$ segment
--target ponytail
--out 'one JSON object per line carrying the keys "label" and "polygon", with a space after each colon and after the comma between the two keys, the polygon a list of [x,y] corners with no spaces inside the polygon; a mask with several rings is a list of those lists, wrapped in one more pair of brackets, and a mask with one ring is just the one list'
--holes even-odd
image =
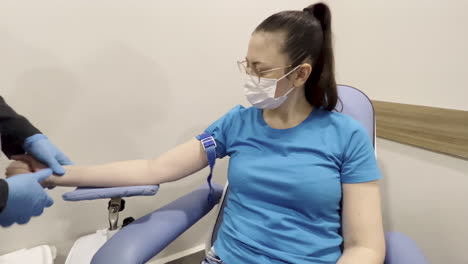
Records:
{"label": "ponytail", "polygon": [[293,68],[308,60],[312,60],[312,72],[305,84],[305,97],[310,104],[315,107],[322,107],[329,111],[334,110],[337,104],[338,98],[337,90],[334,71],[334,58],[332,44],[331,19],[331,13],[329,7],[325,4],[321,3],[317,3],[304,8],[303,11],[284,11],[273,15],[264,20],[253,32],[263,31],[268,32],[286,32],[286,40],[285,38],[282,52],[288,55]]}
{"label": "ponytail", "polygon": [[332,111],[336,106],[338,98],[334,70],[334,59],[332,43],[331,20],[331,12],[327,5],[319,3],[310,6],[304,9],[304,12],[311,14],[319,21],[322,32],[322,43],[320,52],[315,63],[314,63],[312,72],[305,85],[305,92],[307,100],[313,105],[318,106],[322,106],[327,110]]}

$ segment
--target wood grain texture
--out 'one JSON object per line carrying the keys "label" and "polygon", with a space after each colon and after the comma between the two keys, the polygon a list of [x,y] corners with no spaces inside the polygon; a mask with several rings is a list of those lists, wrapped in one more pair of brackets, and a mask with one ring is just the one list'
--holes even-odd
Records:
{"label": "wood grain texture", "polygon": [[431,107],[377,101],[373,100],[376,116],[377,136],[383,138],[407,144],[424,148],[430,150],[468,159],[468,111],[455,110]]}

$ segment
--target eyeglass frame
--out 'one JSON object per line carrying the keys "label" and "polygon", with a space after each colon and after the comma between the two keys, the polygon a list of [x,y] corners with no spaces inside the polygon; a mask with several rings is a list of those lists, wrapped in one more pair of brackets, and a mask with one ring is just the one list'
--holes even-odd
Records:
{"label": "eyeglass frame", "polygon": [[[243,61],[237,61],[238,67],[240,72],[242,73],[242,69],[240,68],[240,64],[244,69],[246,74],[251,77],[254,81],[258,78],[258,82],[256,83],[260,84],[261,77],[261,73],[262,74],[275,71],[278,70],[285,69],[289,68],[293,66],[292,64],[288,66],[284,67],[280,67],[262,71],[261,72],[257,72],[256,73],[254,69],[243,64],[247,64],[247,61],[245,60]],[[248,68],[254,70],[254,73],[258,75],[256,76],[251,75],[247,69]]]}

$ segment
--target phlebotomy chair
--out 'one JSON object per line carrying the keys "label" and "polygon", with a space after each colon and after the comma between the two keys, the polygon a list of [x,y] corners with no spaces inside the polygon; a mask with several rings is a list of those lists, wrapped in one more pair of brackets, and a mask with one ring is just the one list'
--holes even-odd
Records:
{"label": "phlebotomy chair", "polygon": [[[82,264],[86,263],[99,264],[140,264],[145,263],[157,254],[180,235],[209,212],[216,204],[217,219],[212,230],[207,239],[206,250],[210,249],[216,239],[218,230],[223,220],[223,211],[226,201],[225,197],[229,194],[229,187],[213,184],[212,199],[207,200],[210,190],[208,185],[203,186],[165,206],[150,213],[132,222],[128,219],[124,222],[125,227],[119,228],[117,224],[118,212],[123,209],[122,197],[141,195],[154,195],[157,191],[159,186],[141,186],[110,188],[79,188],[72,192],[64,194],[64,200],[75,201],[99,199],[111,199],[108,206],[110,227],[106,230],[102,230],[75,243],[77,250],[71,250],[67,264]],[[375,149],[375,116],[372,104],[368,97],[357,89],[349,86],[339,85],[338,90],[340,100],[337,106],[337,110],[352,117],[361,123],[366,129]],[[385,235],[387,252],[385,260],[385,264],[428,264],[428,263],[418,246],[408,237],[401,233],[388,231]]]}

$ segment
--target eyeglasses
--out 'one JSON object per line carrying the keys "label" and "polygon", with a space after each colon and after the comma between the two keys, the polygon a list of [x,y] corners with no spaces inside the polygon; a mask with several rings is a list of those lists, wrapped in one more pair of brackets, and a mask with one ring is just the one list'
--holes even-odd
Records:
{"label": "eyeglasses", "polygon": [[241,74],[248,76],[252,79],[255,83],[260,84],[261,78],[264,74],[278,70],[285,69],[292,67],[292,65],[287,66],[285,67],[281,67],[268,70],[260,71],[257,70],[249,66],[248,67],[247,61],[237,61],[238,67]]}

